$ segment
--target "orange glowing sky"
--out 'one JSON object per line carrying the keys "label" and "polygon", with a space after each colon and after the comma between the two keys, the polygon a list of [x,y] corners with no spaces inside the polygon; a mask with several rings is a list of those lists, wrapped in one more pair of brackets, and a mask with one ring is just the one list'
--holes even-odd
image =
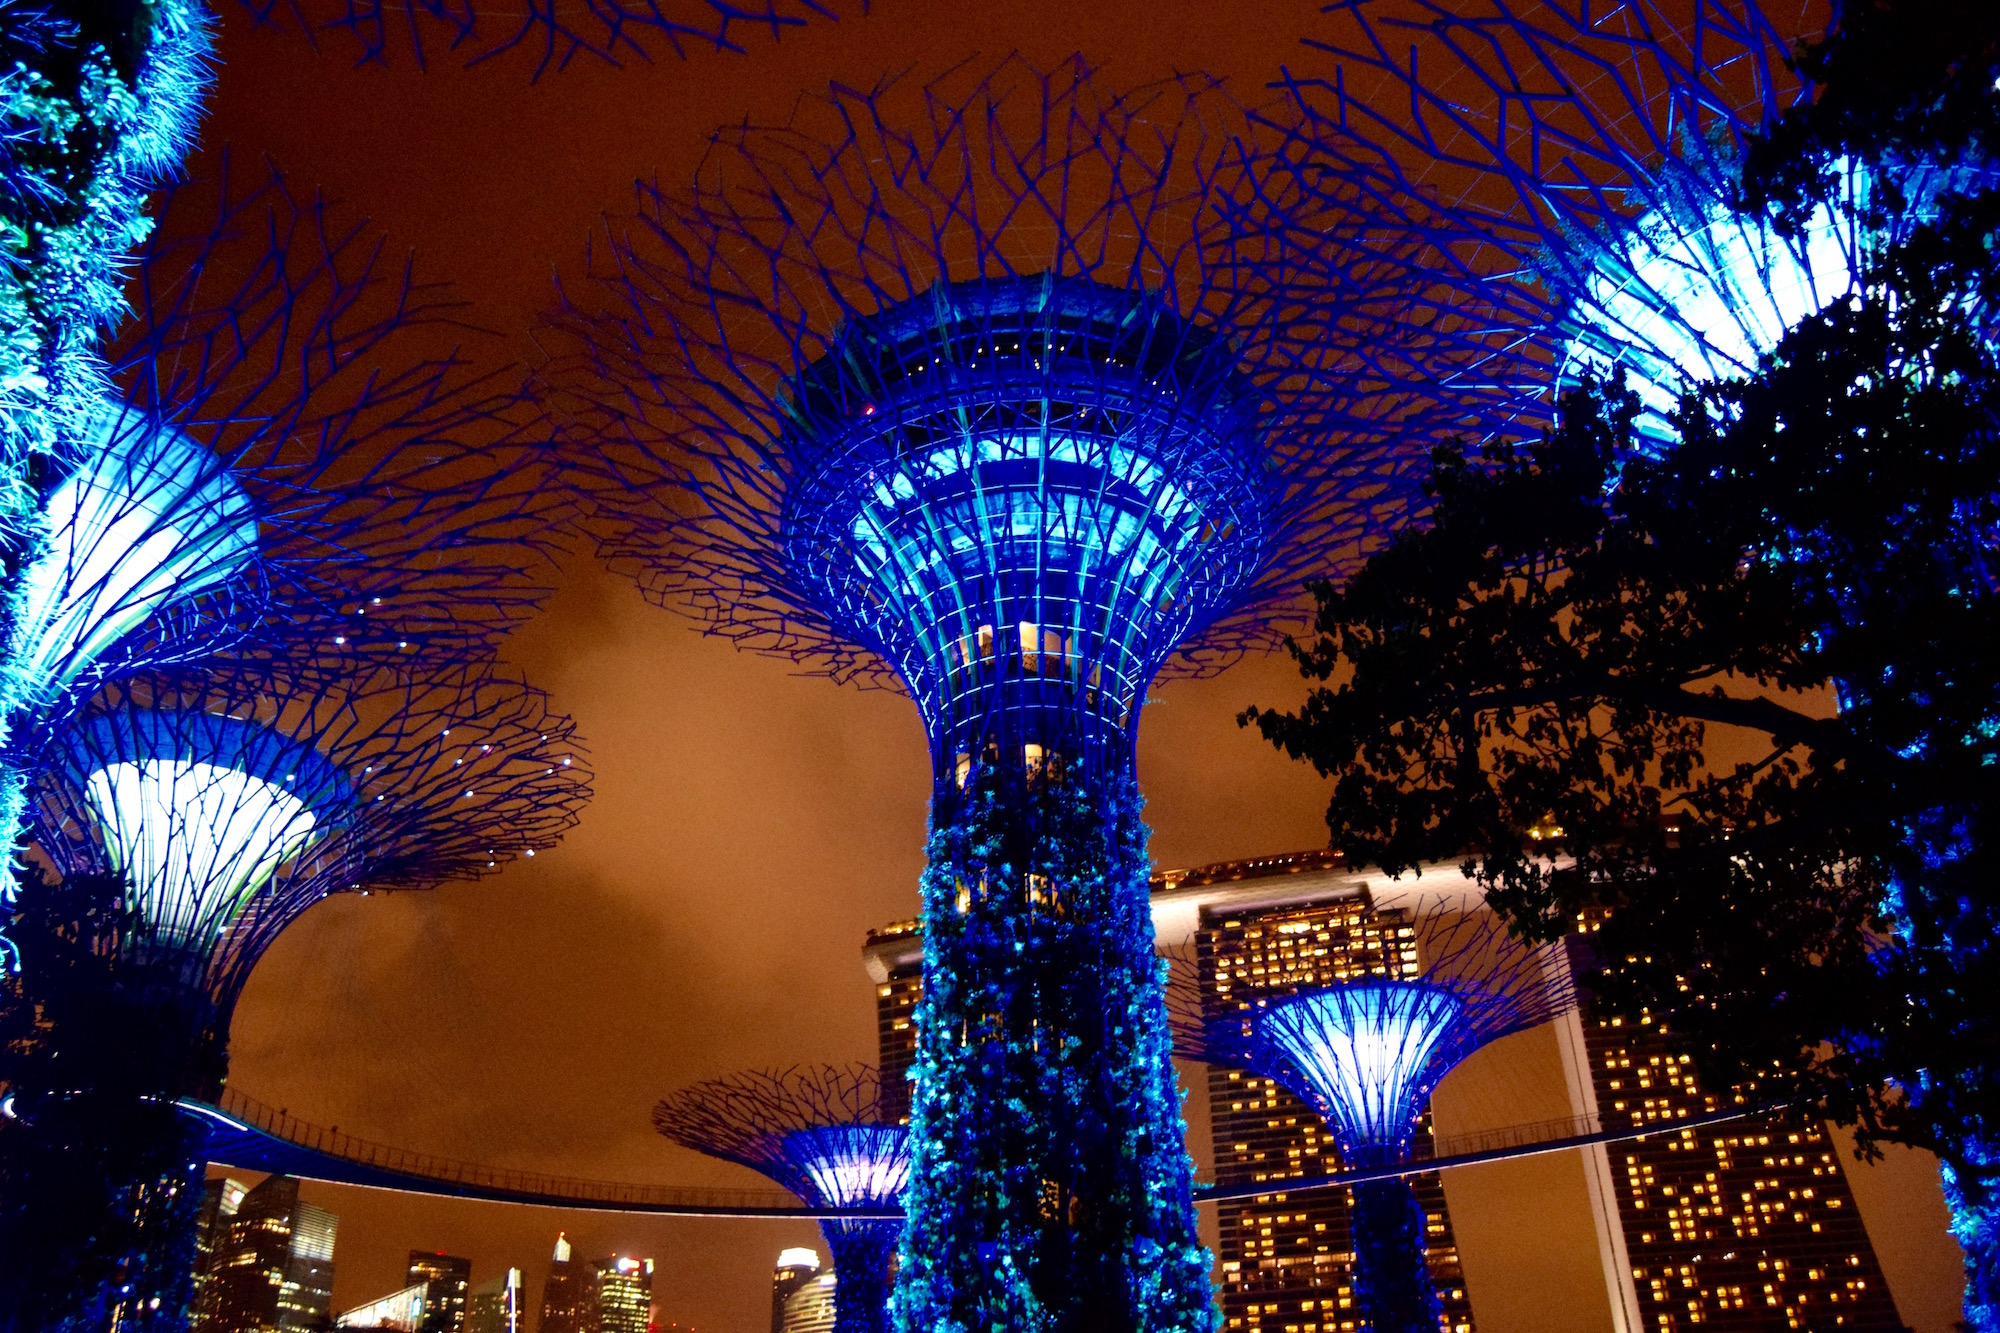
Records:
{"label": "orange glowing sky", "polygon": [[[281,937],[255,975],[234,1024],[232,1083],[253,1096],[356,1134],[465,1159],[606,1178],[751,1186],[755,1178],[666,1144],[650,1130],[649,1107],[669,1087],[744,1067],[874,1058],[873,996],[858,955],[867,928],[916,913],[929,770],[915,710],[898,695],[838,687],[701,636],[583,558],[547,611],[507,652],[576,719],[594,757],[597,797],[565,845],[484,883],[420,895],[330,899]],[[735,119],[782,120],[801,91],[1017,52],[1044,64],[1080,51],[1122,83],[1204,68],[1251,100],[1301,48],[1318,6],[1274,0],[1023,0],[1003,5],[877,0],[871,13],[766,39],[745,33],[748,50],[615,70],[583,65],[530,86],[519,62],[468,71],[446,58],[420,74],[402,52],[386,68],[352,68],[337,38],[315,56],[297,33],[257,29],[225,5],[220,83],[203,142],[273,159],[301,190],[317,186],[416,251],[423,272],[451,280],[493,337],[468,349],[493,366],[533,359],[529,330],[558,270],[575,272],[594,221],[627,205],[635,178],[685,178],[711,129]],[[653,1255],[659,1316],[709,1332],[752,1333],[768,1323],[770,1266],[781,1246],[819,1244],[811,1223],[676,1221],[514,1209],[315,1186],[308,1194],[340,1214],[336,1311],[401,1286],[404,1251],[417,1246],[471,1256],[478,1282],[519,1264],[536,1298],[556,1229],[566,1228],[580,1255]],[[1286,661],[1258,658],[1210,680],[1161,685],[1147,711],[1139,759],[1159,863],[1181,865],[1323,845],[1323,784],[1233,723],[1242,705],[1291,703],[1303,689]],[[1565,1179],[1562,1158],[1473,1170],[1448,1183],[1481,1332],[1606,1328],[1573,1289],[1595,1258],[1576,1249],[1576,1218],[1551,1215]],[[1926,1163],[1906,1156],[1855,1181],[1905,1318],[1923,1333],[1944,1333],[1956,1313],[1956,1257]],[[1526,1044],[1467,1095],[1489,1113],[1541,1118],[1550,1067]]]}

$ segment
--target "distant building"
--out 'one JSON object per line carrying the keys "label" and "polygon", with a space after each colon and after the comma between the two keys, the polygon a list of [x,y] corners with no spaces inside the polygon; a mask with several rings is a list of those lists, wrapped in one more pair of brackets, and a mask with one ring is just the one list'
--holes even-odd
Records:
{"label": "distant building", "polygon": [[598,1321],[595,1333],[648,1333],[651,1314],[651,1291],[654,1268],[654,1260],[613,1256],[597,1261],[595,1268]]}
{"label": "distant building", "polygon": [[[1823,1122],[1794,1125],[1774,1115],[1585,1149],[1585,1165],[1607,1278],[1620,1326],[1662,1333],[1699,1327],[1714,1333],[1748,1333],[1772,1327],[1894,1333],[1904,1330],[1846,1180],[1837,1148]],[[1703,1089],[1688,1050],[1644,1013],[1637,1025],[1594,1013],[1586,1006],[1562,1020],[1565,1063],[1576,1114],[1606,1130],[1661,1125],[1745,1103],[1753,1092]]]}
{"label": "distant building", "polygon": [[523,1287],[521,1270],[509,1267],[503,1275],[470,1289],[467,1298],[464,1333],[528,1333],[528,1326],[523,1307]]}
{"label": "distant building", "polygon": [[786,1301],[780,1333],[830,1333],[835,1325],[835,1302],[836,1272],[828,1269],[805,1282],[790,1295]]}
{"label": "distant building", "polygon": [[772,1333],[784,1333],[787,1303],[793,1294],[819,1274],[820,1262],[817,1252],[809,1248],[797,1247],[782,1250],[778,1258],[773,1277],[772,1298]]}
{"label": "distant building", "polygon": [[421,1281],[340,1314],[334,1321],[335,1328],[362,1330],[394,1330],[398,1333],[421,1333],[427,1313],[427,1285]]}
{"label": "distant building", "polygon": [[920,923],[908,920],[869,931],[863,950],[864,965],[877,990],[879,1063],[884,1101],[895,1120],[908,1120],[909,1096],[908,1071],[916,1055],[915,1009],[922,993],[922,939]]}
{"label": "distant building", "polygon": [[206,1181],[195,1227],[196,1250],[190,1311],[190,1333],[205,1333],[215,1327],[213,1305],[215,1298],[211,1275],[215,1255],[249,1188],[231,1177]]}
{"label": "distant building", "polygon": [[564,1234],[559,1233],[547,1279],[544,1285],[537,1333],[599,1333],[599,1320],[596,1276],[587,1264],[571,1258],[571,1248]]}
{"label": "distant building", "polygon": [[297,1179],[274,1175],[243,1195],[234,1215],[221,1224],[220,1238],[214,1245],[202,1296],[207,1307],[203,1328],[209,1333],[288,1333],[326,1328],[329,1322],[337,1216],[300,1199]]}
{"label": "distant building", "polygon": [[419,1333],[462,1333],[465,1321],[467,1293],[470,1284],[471,1260],[438,1252],[427,1252],[412,1250],[409,1254],[407,1282],[426,1285],[426,1295],[423,1321]]}

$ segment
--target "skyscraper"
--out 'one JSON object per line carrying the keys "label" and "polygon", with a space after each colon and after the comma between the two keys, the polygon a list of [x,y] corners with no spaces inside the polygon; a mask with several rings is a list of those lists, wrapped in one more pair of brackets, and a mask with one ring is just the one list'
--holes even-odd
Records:
{"label": "skyscraper", "polygon": [[598,1313],[597,1333],[647,1333],[651,1315],[651,1289],[654,1266],[653,1259],[613,1256],[597,1261],[594,1267]]}
{"label": "skyscraper", "polygon": [[772,1333],[784,1333],[787,1304],[792,1295],[818,1275],[820,1266],[818,1253],[810,1248],[794,1247],[781,1250],[774,1272],[772,1292]]}
{"label": "skyscraper", "polygon": [[461,1333],[465,1322],[467,1293],[470,1283],[471,1260],[438,1252],[427,1252],[412,1250],[409,1254],[407,1282],[425,1285],[426,1292],[423,1316],[419,1333]]}
{"label": "skyscraper", "polygon": [[[1623,1330],[1669,1333],[1697,1325],[1714,1333],[1743,1333],[1775,1327],[1897,1332],[1904,1329],[1848,1186],[1838,1150],[1822,1121],[1793,1124],[1775,1114],[1584,1150],[1616,1326]],[[1755,1090],[1705,1090],[1689,1052],[1646,1013],[1636,1024],[1591,1011],[1586,997],[1584,1009],[1567,1019],[1566,1065],[1577,1115],[1607,1130],[1670,1123],[1750,1102]]]}
{"label": "skyscraper", "polygon": [[427,1312],[427,1285],[423,1282],[418,1282],[344,1312],[334,1319],[335,1329],[374,1330],[394,1330],[398,1333],[421,1333]]}
{"label": "skyscraper", "polygon": [[572,1260],[571,1249],[565,1234],[559,1232],[543,1294],[537,1333],[598,1333],[599,1324],[597,1283],[594,1272],[584,1263]]}
{"label": "skyscraper", "polygon": [[214,1326],[212,1275],[215,1254],[249,1189],[231,1177],[206,1181],[196,1224],[196,1250],[190,1306],[190,1333],[205,1333]]}
{"label": "skyscraper", "polygon": [[895,923],[869,931],[863,949],[864,965],[877,990],[879,1062],[885,1107],[901,1120],[908,1120],[909,1096],[908,1071],[915,1058],[917,1046],[915,1011],[922,992],[923,941],[920,923],[913,920]]}
{"label": "skyscraper", "polygon": [[523,1306],[522,1270],[510,1267],[502,1275],[470,1289],[466,1303],[465,1333],[528,1333]]}
{"label": "skyscraper", "polygon": [[299,1198],[299,1181],[290,1177],[272,1176],[245,1194],[214,1248],[203,1295],[208,1304],[204,1327],[219,1333],[283,1333],[324,1327],[329,1318],[338,1217]]}
{"label": "skyscraper", "polygon": [[835,1326],[837,1273],[829,1270],[810,1278],[790,1294],[785,1303],[780,1333],[830,1333]]}
{"label": "skyscraper", "polygon": [[[1154,878],[1155,924],[1178,919],[1182,938],[1191,923],[1205,996],[1240,999],[1244,991],[1331,984],[1358,974],[1401,979],[1418,973],[1411,928],[1397,909],[1381,910],[1335,855],[1305,854],[1215,865]],[[1354,1256],[1348,1229],[1352,1198],[1346,1189],[1322,1189],[1296,1194],[1277,1188],[1271,1194],[1219,1203],[1222,1311],[1228,1333],[1352,1333],[1359,1325],[1353,1286]],[[1224,1186],[1308,1178],[1338,1170],[1332,1136],[1319,1116],[1273,1080],[1214,1065],[1207,1075],[1217,1180]],[[1416,1178],[1416,1195],[1425,1215],[1428,1266],[1450,1333],[1471,1333],[1473,1320],[1441,1182],[1434,1173]],[[1419,1157],[1428,1153],[1428,1125],[1415,1146]]]}

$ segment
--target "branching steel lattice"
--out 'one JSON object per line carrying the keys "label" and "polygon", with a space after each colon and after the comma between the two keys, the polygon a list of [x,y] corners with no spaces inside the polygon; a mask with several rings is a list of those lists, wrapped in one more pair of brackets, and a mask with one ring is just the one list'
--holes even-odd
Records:
{"label": "branching steel lattice", "polygon": [[[1254,1071],[1287,1087],[1321,1115],[1331,1131],[1344,1166],[1353,1169],[1405,1162],[1431,1093],[1443,1076],[1484,1044],[1553,1019],[1574,1002],[1567,967],[1550,946],[1532,947],[1510,936],[1498,918],[1464,897],[1434,897],[1380,911],[1386,964],[1373,972],[1360,965],[1336,985],[1276,989],[1239,982],[1210,954],[1178,960],[1169,994],[1177,1045],[1186,1056]],[[1378,1333],[1428,1333],[1439,1326],[1440,1307],[1426,1264],[1426,1217],[1407,1177],[1358,1182],[1351,1219],[1358,1312]]]}
{"label": "branching steel lattice", "polygon": [[[780,1072],[751,1073],[693,1085],[664,1098],[655,1108],[654,1123],[662,1134],[684,1146],[755,1169],[816,1207],[895,1206],[908,1185],[911,1163],[907,1128],[886,1112],[879,1072],[870,1066],[804,1066]],[[887,1308],[899,1223],[878,1221],[828,1220],[821,1222],[835,1272],[835,1329],[840,1333],[879,1333],[887,1327]]]}
{"label": "branching steel lattice", "polygon": [[1193,79],[1115,93],[1075,64],[1047,74],[1014,62],[807,103],[790,126],[723,134],[690,192],[641,191],[639,212],[611,227],[608,264],[553,317],[544,402],[596,493],[594,522],[603,551],[661,599],[747,646],[795,657],[839,677],[892,678],[917,704],[930,738],[935,790],[923,909],[927,949],[912,1123],[914,1165],[896,1303],[900,1328],[1207,1328],[1212,1317],[1153,956],[1132,745],[1147,688],[1172,658],[1195,669],[1262,641],[1308,575],[1355,558],[1378,527],[1409,512],[1426,446],[1458,423],[1444,394],[1405,394],[1412,270],[1381,244],[1364,209],[1318,225],[1351,261],[1341,289],[1310,306],[1279,306],[1261,264],[1288,201],[1263,198],[1249,123],[1217,88]]}

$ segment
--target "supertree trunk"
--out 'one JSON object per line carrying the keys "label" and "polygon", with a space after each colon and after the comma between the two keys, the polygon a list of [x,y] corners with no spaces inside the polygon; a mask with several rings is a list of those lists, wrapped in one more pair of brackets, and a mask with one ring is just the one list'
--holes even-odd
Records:
{"label": "supertree trunk", "polygon": [[0,1329],[7,1333],[177,1333],[187,1327],[195,1253],[195,1222],[203,1185],[203,1134],[178,1112],[171,1099],[100,1088],[72,1094],[16,1095],[13,1115],[0,1130],[0,1244]]}
{"label": "supertree trunk", "polygon": [[1350,1225],[1355,1259],[1355,1283],[1358,1308],[1375,1333],[1436,1333],[1440,1323],[1441,1308],[1428,1267],[1426,1215],[1406,1177],[1364,1182],[1354,1186]]}
{"label": "supertree trunk", "polygon": [[889,1326],[888,1307],[899,1230],[894,1223],[827,1222],[822,1224],[837,1280],[835,1291],[835,1333],[885,1333]]}
{"label": "supertree trunk", "polygon": [[976,769],[964,788],[944,783],[937,794],[923,892],[926,951],[912,1111],[913,1161],[895,1313],[903,1333],[979,1330],[1209,1330],[1215,1325],[1206,1252],[1198,1240],[1163,998],[1163,966],[1154,955],[1140,799],[1128,765],[1104,778]]}
{"label": "supertree trunk", "polygon": [[1974,1166],[1984,1168],[1988,1179],[1976,1182],[1969,1189],[1951,1165],[1943,1167],[1943,1187],[1950,1214],[1950,1229],[1963,1250],[1966,1279],[1963,1326],[1975,1333],[2000,1333],[2000,1199],[1990,1181],[1993,1166],[2000,1163],[2000,1150],[1974,1142],[1967,1153]]}

